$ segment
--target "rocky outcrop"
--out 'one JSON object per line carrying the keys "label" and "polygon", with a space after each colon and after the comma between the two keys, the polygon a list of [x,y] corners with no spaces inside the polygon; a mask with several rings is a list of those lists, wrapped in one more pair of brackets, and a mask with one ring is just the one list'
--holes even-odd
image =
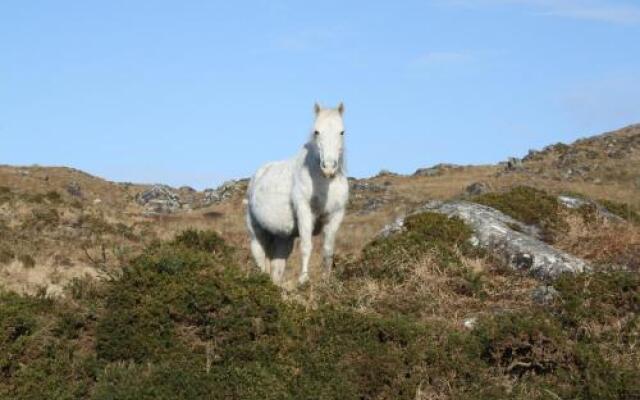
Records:
{"label": "rocky outcrop", "polygon": [[245,191],[248,180],[244,179],[239,180],[230,180],[223,183],[215,189],[205,189],[203,201],[204,205],[216,204],[233,197],[236,193],[240,193]]}
{"label": "rocky outcrop", "polygon": [[442,175],[447,171],[455,170],[459,170],[463,168],[462,166],[454,164],[445,163],[441,163],[430,167],[417,169],[412,176],[425,176],[429,177]]}
{"label": "rocky outcrop", "polygon": [[389,184],[380,184],[366,180],[349,180],[350,188],[350,207],[357,210],[358,214],[364,215],[375,211],[381,208],[393,200],[393,196],[389,191]]}
{"label": "rocky outcrop", "polygon": [[136,197],[136,202],[140,205],[144,207],[144,214],[163,214],[172,213],[178,211],[181,207],[180,197],[171,187],[164,185],[154,185],[151,188],[140,193]]}
{"label": "rocky outcrop", "polygon": [[558,201],[564,206],[570,209],[579,209],[583,207],[589,207],[596,211],[599,216],[609,221],[616,222],[620,222],[625,221],[620,217],[612,213],[604,207],[598,203],[594,201],[582,198],[569,196],[565,195],[558,196]]}
{"label": "rocky outcrop", "polygon": [[387,169],[381,169],[376,176],[377,177],[386,177],[399,176],[400,174],[394,172]]}
{"label": "rocky outcrop", "polygon": [[387,185],[383,185],[372,182],[365,180],[354,180],[349,182],[350,184],[350,192],[358,192],[381,193],[387,191]]}
{"label": "rocky outcrop", "polygon": [[[473,229],[474,235],[471,240],[473,245],[485,248],[493,252],[508,265],[515,269],[526,270],[534,276],[541,279],[548,279],[556,277],[563,273],[576,273],[586,271],[589,267],[585,261],[561,251],[540,240],[538,229],[521,223],[493,208],[466,201],[452,201],[448,202],[432,201],[417,209],[413,213],[428,212],[440,213],[460,218]],[[404,219],[400,218],[384,228],[380,235],[387,236],[395,234],[404,230]]]}
{"label": "rocky outcrop", "polygon": [[510,171],[519,171],[523,169],[523,163],[521,159],[514,157],[509,157],[505,164],[505,170]]}

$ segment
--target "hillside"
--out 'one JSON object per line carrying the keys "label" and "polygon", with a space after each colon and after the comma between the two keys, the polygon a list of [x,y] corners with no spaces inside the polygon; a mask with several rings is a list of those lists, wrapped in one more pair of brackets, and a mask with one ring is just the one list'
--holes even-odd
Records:
{"label": "hillside", "polygon": [[[56,292],[72,277],[87,274],[95,275],[116,267],[154,239],[168,239],[186,228],[213,229],[239,248],[246,249],[243,197],[246,181],[231,182],[215,190],[196,191],[187,187],[177,189],[166,186],[110,182],[74,169],[59,167],[22,167],[0,166],[0,260],[5,266],[0,273],[0,284],[9,288],[31,292],[43,287]],[[350,211],[342,229],[351,233],[348,240],[337,239],[339,254],[356,253],[386,224],[428,200],[442,200],[464,196],[467,186],[479,182],[485,190],[500,191],[519,185],[532,186],[555,194],[576,193],[590,198],[628,205],[633,210],[640,210],[640,125],[634,125],[620,130],[566,144],[555,144],[538,151],[531,151],[522,159],[494,166],[466,166],[444,165],[420,169],[412,176],[384,174],[368,179],[352,180]],[[23,269],[24,263],[34,268]]]}
{"label": "hillside", "polygon": [[385,172],[368,179],[352,179],[349,210],[339,234],[335,273],[323,277],[316,257],[312,266],[311,284],[295,288],[298,254],[292,255],[286,288],[278,288],[254,268],[248,255],[243,202],[246,180],[233,181],[211,190],[114,183],[68,168],[0,166],[0,286],[0,398],[172,399],[177,398],[298,399],[505,399],[630,399],[640,397],[640,125],[567,144],[557,144],[498,165],[476,166],[441,165],[419,169],[411,177]]}

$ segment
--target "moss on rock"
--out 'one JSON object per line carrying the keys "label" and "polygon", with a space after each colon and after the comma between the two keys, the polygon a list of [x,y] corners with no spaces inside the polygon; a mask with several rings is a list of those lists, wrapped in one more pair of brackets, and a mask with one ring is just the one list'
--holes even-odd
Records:
{"label": "moss on rock", "polygon": [[563,217],[562,213],[564,209],[555,197],[550,195],[544,191],[530,187],[524,186],[519,186],[513,188],[506,192],[502,193],[488,193],[474,198],[473,201],[496,209],[525,224],[538,226],[542,230],[545,241],[553,242],[557,234],[567,231],[568,227]]}

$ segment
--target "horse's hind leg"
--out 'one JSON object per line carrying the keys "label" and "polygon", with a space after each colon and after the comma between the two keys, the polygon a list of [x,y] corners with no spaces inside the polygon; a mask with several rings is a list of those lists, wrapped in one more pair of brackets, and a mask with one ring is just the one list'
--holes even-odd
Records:
{"label": "horse's hind leg", "polygon": [[271,260],[272,274],[272,279],[277,285],[282,283],[287,260],[293,249],[294,239],[293,237],[275,237],[273,244],[273,251]]}
{"label": "horse's hind leg", "polygon": [[257,265],[261,272],[271,274],[270,267],[269,242],[270,242],[269,234],[257,225],[249,213],[247,217],[247,224],[251,237],[251,241],[250,246],[252,255]]}

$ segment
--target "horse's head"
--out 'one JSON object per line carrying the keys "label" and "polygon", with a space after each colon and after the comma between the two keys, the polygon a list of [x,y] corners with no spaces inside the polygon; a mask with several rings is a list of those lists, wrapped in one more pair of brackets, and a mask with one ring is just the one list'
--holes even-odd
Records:
{"label": "horse's head", "polygon": [[312,140],[316,146],[318,153],[319,166],[322,172],[326,177],[330,178],[334,176],[341,170],[343,161],[344,135],[343,115],[344,111],[344,107],[341,102],[337,108],[321,108],[316,102],[315,107],[315,120],[312,137]]}

